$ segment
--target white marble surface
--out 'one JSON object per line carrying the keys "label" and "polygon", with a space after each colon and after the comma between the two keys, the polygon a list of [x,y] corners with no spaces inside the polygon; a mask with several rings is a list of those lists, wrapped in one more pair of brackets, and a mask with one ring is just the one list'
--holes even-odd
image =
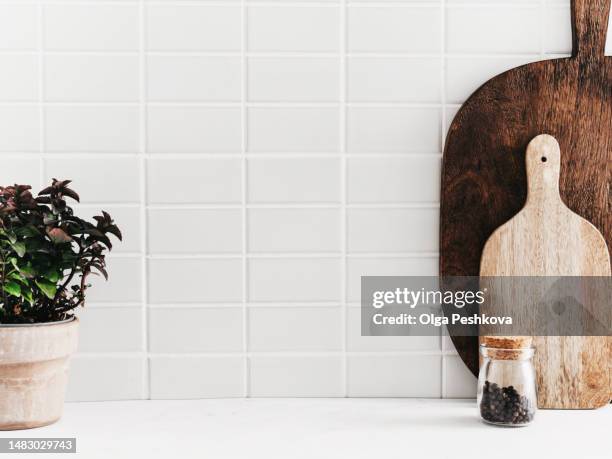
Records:
{"label": "white marble surface", "polygon": [[540,411],[533,425],[523,428],[502,428],[485,425],[478,419],[474,400],[373,399],[212,399],[208,400],[142,401],[67,403],[64,416],[57,424],[34,430],[1,433],[1,437],[77,437],[78,458],[204,458],[209,459],[242,458],[292,459],[297,458],[371,459],[462,458],[611,458],[612,406],[594,411]]}

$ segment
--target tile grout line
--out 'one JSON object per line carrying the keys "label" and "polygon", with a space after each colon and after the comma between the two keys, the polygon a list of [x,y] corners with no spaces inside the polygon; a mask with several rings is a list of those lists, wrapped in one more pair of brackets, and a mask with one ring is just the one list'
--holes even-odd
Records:
{"label": "tile grout line", "polygon": [[241,258],[241,281],[242,295],[241,299],[242,311],[242,332],[243,370],[244,374],[243,387],[243,397],[249,397],[251,385],[250,376],[250,365],[248,341],[249,318],[248,303],[248,227],[247,196],[247,150],[248,146],[247,115],[247,73],[248,69],[247,52],[247,42],[248,12],[246,0],[240,0],[241,28],[241,48],[240,52],[241,66],[241,98],[240,105],[241,127],[241,150],[240,154],[241,164]]}
{"label": "tile grout line", "polygon": [[[446,103],[446,25],[447,17],[446,13],[447,9],[447,0],[440,0],[441,28],[440,35],[441,33],[441,74],[440,78],[441,92],[441,103],[442,107],[441,112],[441,150],[444,151],[445,145],[445,139],[448,126]],[[441,385],[440,388],[440,397],[444,399],[447,395],[446,390],[446,383],[447,375],[445,369],[444,356],[441,357],[440,378]],[[441,350],[443,349],[443,334],[440,333],[439,345]]]}
{"label": "tile grout line", "polygon": [[347,263],[348,227],[348,214],[347,207],[348,195],[347,164],[347,77],[347,47],[348,35],[347,19],[348,13],[347,0],[341,0],[339,6],[340,10],[339,45],[340,56],[339,61],[340,108],[339,117],[339,141],[340,159],[341,219],[340,231],[342,244],[341,249],[341,295],[342,345],[342,359],[343,397],[349,397],[348,361],[347,351],[348,345],[347,305],[348,273]]}
{"label": "tile grout line", "polygon": [[147,200],[147,162],[146,153],[147,149],[146,132],[146,79],[146,28],[145,0],[139,0],[139,65],[140,79],[139,102],[139,128],[140,166],[139,170],[140,176],[140,190],[141,206],[140,210],[141,252],[145,256],[141,256],[141,261],[142,331],[142,345],[145,357],[144,361],[142,395],[144,399],[151,399],[150,339],[149,333],[148,294],[148,241]]}
{"label": "tile grout line", "polygon": [[[343,252],[274,252],[246,253],[247,260],[256,259],[297,259],[301,260],[312,259],[332,259],[343,260]],[[160,260],[213,260],[242,259],[242,255],[240,251],[235,252],[207,253],[163,253],[147,255],[147,259]],[[390,259],[407,258],[414,259],[435,258],[440,255],[436,252],[404,252],[392,251],[390,252],[360,252],[346,253],[345,257],[349,259],[370,258]],[[127,259],[141,256],[143,254],[126,254],[125,256],[117,257]]]}
{"label": "tile grout line", "polygon": [[[428,52],[383,51],[353,51],[345,53],[348,58],[394,58],[415,59],[438,58],[438,53]],[[266,52],[245,52],[246,57],[261,58],[339,58],[341,53],[331,52],[302,51],[297,52],[270,51]],[[242,58],[241,52],[220,51],[186,51],[177,49],[164,51],[145,51],[145,56],[190,57],[227,57]],[[450,56],[463,59],[514,58],[532,58],[540,55],[540,50],[536,51],[506,52],[493,53],[476,51],[468,52],[450,52]],[[95,50],[56,50],[46,49],[45,54],[51,56],[57,55],[78,56],[82,55],[89,56],[126,56],[139,57],[139,51]],[[11,55],[37,55],[37,49],[0,49],[0,56]],[[570,57],[571,51],[562,52],[555,52],[545,53],[552,57]],[[118,101],[110,103],[121,105],[137,105],[139,102]],[[48,101],[47,104],[61,104],[61,101]],[[181,105],[181,100],[170,101]],[[165,102],[160,100],[152,102],[161,104]],[[225,103],[231,103],[233,100],[226,100]],[[240,101],[236,100],[234,104],[239,105]],[[250,102],[251,105],[259,102]],[[208,102],[212,105],[216,102]]]}
{"label": "tile grout line", "polygon": [[[434,210],[439,208],[439,203],[435,202],[416,202],[412,203],[406,202],[382,202],[378,203],[355,203],[346,205],[347,209],[368,210]],[[291,202],[281,203],[257,204],[249,204],[245,206],[247,209],[262,210],[316,210],[341,209],[342,203],[311,203],[305,202],[301,203]],[[241,204],[186,204],[176,203],[175,205],[169,204],[152,204],[145,207],[149,210],[156,211],[170,211],[175,210],[179,211],[192,210],[223,210],[242,209]],[[139,207],[138,203],[97,202],[92,204],[87,204],[82,208],[97,208],[100,206],[108,206],[120,208],[128,208]]]}
{"label": "tile grout line", "polygon": [[[326,1],[322,0],[293,0],[282,2],[271,0],[249,0],[249,7],[281,8],[287,6],[302,8],[332,8],[338,5],[341,0]],[[402,8],[420,8],[429,9],[436,7],[426,0],[418,0],[408,3],[402,0],[349,0],[345,3],[350,7],[363,8],[389,7]],[[467,0],[460,3],[454,4],[452,8],[469,8],[480,7],[493,9],[500,8],[528,8],[533,6],[533,0],[512,1],[508,0],[501,1],[494,4],[484,0]],[[207,6],[230,8],[241,6],[241,0],[176,0],[171,3],[181,6],[186,6],[203,4]],[[137,5],[139,0],[91,0],[87,3],[94,5]],[[49,5],[79,5],[83,0],[46,0]],[[37,0],[1,0],[0,4],[7,5],[16,4],[35,5]],[[147,0],[153,5],[166,5],[169,0]],[[560,5],[569,4],[569,0],[565,1],[559,0]]]}
{"label": "tile grout line", "polygon": [[[392,356],[401,357],[419,356],[436,357],[446,356],[451,357],[458,357],[455,351],[441,351],[433,349],[425,349],[421,350],[395,351],[391,350],[371,351],[351,351],[347,352],[339,351],[294,350],[286,351],[249,351],[246,356],[263,357],[340,357],[346,354],[349,355],[363,357],[368,356],[379,357],[384,356],[388,357]],[[205,351],[183,352],[178,351],[170,352],[162,352],[146,353],[151,358],[164,357],[183,358],[196,358],[200,357],[209,358],[239,357],[243,355],[243,351]],[[120,358],[139,357],[146,354],[142,352],[134,351],[114,351],[103,352],[95,351],[93,352],[77,352],[76,357],[88,357],[93,358],[98,357],[102,358],[107,357]]]}
{"label": "tile grout line", "polygon": [[[272,109],[317,109],[336,108],[340,107],[340,102],[326,101],[315,101],[311,102],[297,101],[263,101],[242,103],[238,101],[227,100],[213,101],[198,101],[188,102],[177,100],[151,100],[147,105],[158,108],[183,108],[206,109],[240,108],[244,105],[249,108]],[[70,101],[64,100],[43,101],[42,105],[50,107],[75,108],[138,108],[141,102],[113,100],[104,101],[92,99],[88,99]],[[439,103],[431,102],[420,102],[400,101],[394,102],[376,101],[372,102],[366,101],[352,101],[346,103],[345,106],[367,109],[385,108],[426,109],[433,109],[441,107]],[[0,101],[0,107],[35,107],[39,105],[38,101],[17,100],[13,101]],[[537,57],[541,54],[537,54],[529,57]],[[259,154],[255,150],[253,154]],[[160,154],[156,152],[152,154]]]}
{"label": "tile grout line", "polygon": [[540,26],[540,55],[541,59],[545,59],[546,44],[545,46],[546,28],[546,20],[547,0],[540,0],[540,16],[539,20]]}
{"label": "tile grout line", "polygon": [[45,163],[44,159],[45,145],[45,108],[44,101],[45,97],[44,90],[45,66],[44,57],[44,5],[43,0],[38,1],[38,7],[37,11],[38,15],[38,53],[37,57],[39,78],[38,79],[38,101],[39,131],[39,150],[38,154],[39,158],[39,187],[44,186],[45,180]]}
{"label": "tile grout line", "polygon": [[[161,252],[148,254],[144,254],[139,252],[124,252],[113,255],[113,259],[128,259],[139,258],[145,255],[148,259],[165,260],[176,260],[185,259],[202,260],[211,259],[215,260],[220,259],[240,259],[242,256],[240,249],[236,251],[220,252]],[[342,259],[342,251],[323,252],[321,251],[283,251],[281,252],[259,252],[246,254],[246,259],[302,259],[325,258]],[[380,258],[385,259],[408,258],[420,259],[425,258],[435,258],[439,256],[439,253],[434,251],[391,251],[387,252],[373,251],[360,251],[345,254],[347,258]]]}
{"label": "tile grout line", "polygon": [[[443,155],[438,151],[430,151],[423,150],[411,152],[381,152],[345,153],[346,158],[361,159],[379,159],[392,158],[410,160],[427,158],[432,159],[440,159]],[[187,152],[171,153],[148,153],[144,155],[147,159],[166,160],[209,160],[242,159],[241,153],[191,153]],[[343,156],[337,152],[333,153],[317,152],[275,152],[271,153],[247,153],[247,158],[254,160],[281,159],[338,159]],[[128,159],[141,157],[141,154],[132,152],[104,152],[100,151],[84,153],[48,151],[49,158],[60,159]],[[29,156],[34,157],[39,154],[39,148],[35,150],[25,151],[12,151],[2,152],[3,158],[20,158]],[[107,204],[136,205],[138,201],[103,201]],[[81,205],[90,206],[102,201],[90,201]],[[278,202],[293,202],[300,203],[297,201],[264,201],[263,204]],[[324,204],[336,201],[318,201]],[[253,206],[262,204],[254,203],[248,205]],[[158,205],[154,201],[151,205]]]}

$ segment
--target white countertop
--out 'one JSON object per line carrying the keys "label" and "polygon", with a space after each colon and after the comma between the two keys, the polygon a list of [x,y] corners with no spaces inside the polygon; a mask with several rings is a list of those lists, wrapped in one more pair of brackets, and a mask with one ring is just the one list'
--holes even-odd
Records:
{"label": "white countertop", "polygon": [[[362,399],[221,399],[214,400],[146,401],[67,403],[63,417],[57,424],[33,430],[1,433],[1,437],[76,437],[78,455],[70,454],[65,457],[102,458],[199,458],[208,459],[241,458],[291,459],[298,458],[370,459],[467,458],[512,458],[516,459],[572,457],[576,459],[612,457],[612,406],[593,411],[539,411],[532,426],[520,428],[501,428],[483,424],[478,418],[474,400]],[[14,457],[23,458],[30,455],[22,454]],[[38,454],[31,457],[45,457]]]}

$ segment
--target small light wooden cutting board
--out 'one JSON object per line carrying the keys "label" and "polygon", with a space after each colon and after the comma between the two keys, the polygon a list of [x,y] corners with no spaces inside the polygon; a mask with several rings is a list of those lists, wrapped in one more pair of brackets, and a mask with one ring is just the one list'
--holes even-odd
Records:
{"label": "small light wooden cutting board", "polygon": [[[525,206],[518,214],[496,230],[486,242],[481,259],[480,276],[611,276],[610,258],[604,237],[592,224],[570,210],[562,201],[559,194],[560,148],[556,139],[549,135],[539,135],[528,144],[526,155],[526,165],[528,190]],[[610,373],[609,364],[611,339],[607,337],[534,337],[536,352],[534,360],[537,376],[539,408],[586,409],[601,407],[610,401]]]}

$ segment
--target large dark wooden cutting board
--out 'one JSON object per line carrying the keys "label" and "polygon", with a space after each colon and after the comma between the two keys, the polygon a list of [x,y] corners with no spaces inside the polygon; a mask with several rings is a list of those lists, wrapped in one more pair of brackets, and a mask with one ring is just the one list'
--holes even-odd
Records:
{"label": "large dark wooden cutting board", "polygon": [[[525,150],[530,140],[544,132],[558,139],[563,153],[560,172],[560,196],[569,208],[592,223],[605,236],[608,246],[612,248],[612,216],[610,212],[612,172],[612,58],[604,56],[610,0],[572,0],[573,54],[571,58],[542,61],[515,68],[488,81],[470,97],[457,114],[448,133],[443,160],[440,219],[440,276],[478,276],[481,254],[485,243],[494,230],[520,211],[526,200]],[[475,375],[478,371],[478,337],[450,336],[463,360]]]}

